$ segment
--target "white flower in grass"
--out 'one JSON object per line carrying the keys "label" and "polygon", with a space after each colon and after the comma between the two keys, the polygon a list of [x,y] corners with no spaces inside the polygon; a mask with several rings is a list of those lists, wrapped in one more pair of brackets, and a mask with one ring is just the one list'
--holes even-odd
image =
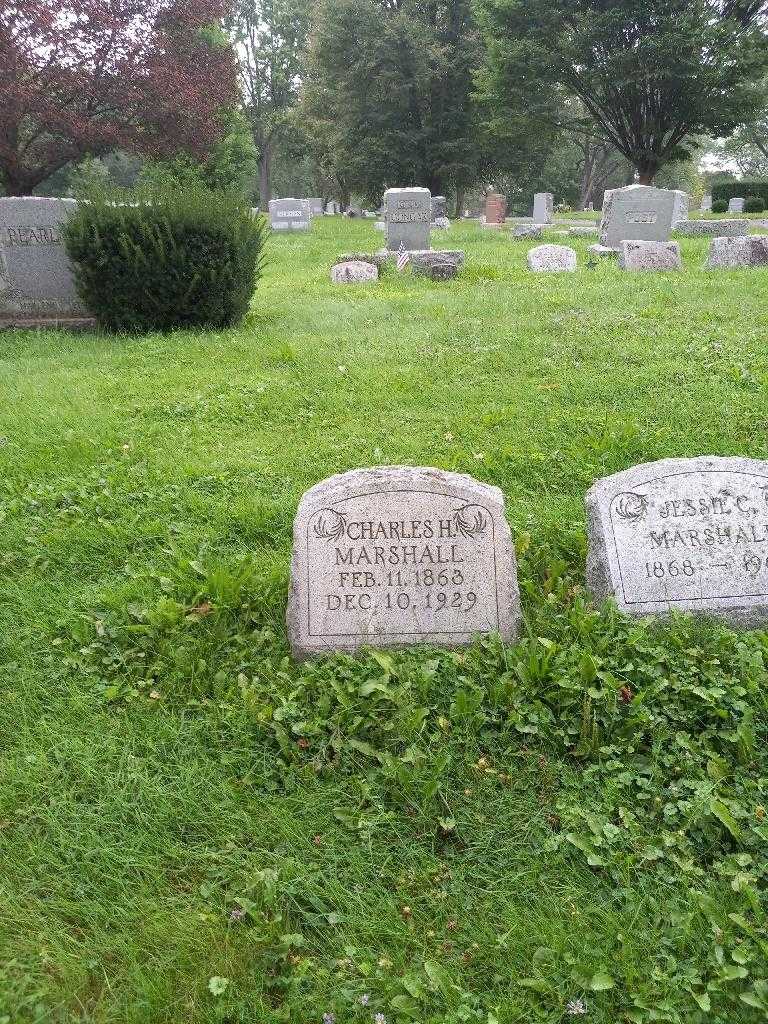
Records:
{"label": "white flower in grass", "polygon": [[587,1006],[583,999],[572,999],[566,1005],[566,1012],[570,1015],[574,1016],[579,1015],[585,1015],[587,1012]]}

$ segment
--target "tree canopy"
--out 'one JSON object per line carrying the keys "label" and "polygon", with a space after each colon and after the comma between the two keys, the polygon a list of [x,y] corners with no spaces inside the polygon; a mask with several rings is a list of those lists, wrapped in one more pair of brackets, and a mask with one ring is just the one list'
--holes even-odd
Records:
{"label": "tree canopy", "polygon": [[579,98],[585,113],[569,126],[598,135],[617,149],[634,166],[642,183],[649,183],[663,163],[687,156],[686,142],[696,134],[727,135],[745,119],[756,103],[755,86],[766,68],[765,3],[746,0],[547,0],[479,0],[479,11],[486,38],[488,55],[485,88],[504,106],[525,110],[532,123],[551,119],[553,91]]}
{"label": "tree canopy", "polygon": [[223,14],[223,0],[36,0],[11,0],[0,7],[0,183],[8,194],[25,194],[64,165],[87,154],[99,154],[119,147],[161,156],[185,150],[201,157],[221,135],[220,110],[232,106],[235,96],[233,56],[217,26]]}

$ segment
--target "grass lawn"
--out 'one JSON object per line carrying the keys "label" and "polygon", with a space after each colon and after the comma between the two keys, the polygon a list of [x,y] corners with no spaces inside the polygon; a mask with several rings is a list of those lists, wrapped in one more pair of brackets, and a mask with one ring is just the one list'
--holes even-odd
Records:
{"label": "grass lawn", "polygon": [[[245,325],[232,331],[137,338],[23,332],[0,336],[0,691],[0,1022],[178,1024],[275,1022],[361,1024],[379,1012],[389,1022],[516,1024],[576,1019],[582,1001],[593,1024],[734,1024],[768,1019],[766,670],[768,637],[679,619],[665,625],[626,623],[610,609],[593,610],[584,597],[584,493],[595,478],[650,459],[704,454],[768,456],[768,272],[703,272],[708,239],[682,239],[683,273],[629,275],[607,261],[587,269],[587,239],[547,235],[579,251],[577,274],[531,275],[524,265],[529,242],[467,222],[433,236],[433,245],[466,249],[467,266],[455,283],[436,284],[391,272],[375,286],[333,286],[327,277],[332,256],[382,244],[370,221],[317,220],[310,235],[272,238],[269,265]],[[381,463],[425,464],[465,472],[502,487],[518,548],[526,627],[520,643],[506,650],[490,639],[463,653],[422,652],[333,659],[298,667],[288,657],[284,625],[292,518],[303,490],[333,472]]]}

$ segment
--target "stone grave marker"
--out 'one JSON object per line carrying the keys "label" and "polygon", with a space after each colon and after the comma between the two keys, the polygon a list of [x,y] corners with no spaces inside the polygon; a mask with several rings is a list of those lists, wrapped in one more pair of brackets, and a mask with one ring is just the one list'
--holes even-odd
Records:
{"label": "stone grave marker", "polygon": [[589,226],[571,226],[567,234],[574,237],[594,237],[597,233],[597,225],[591,225]]}
{"label": "stone grave marker", "polygon": [[86,328],[95,326],[95,321],[77,294],[71,264],[65,250],[61,227],[77,208],[77,200],[39,197],[0,197],[0,327],[41,325]]}
{"label": "stone grave marker", "polygon": [[477,634],[498,633],[507,641],[515,640],[521,619],[515,555],[501,491],[467,475],[421,467],[387,466],[349,471],[322,481],[303,494],[294,523],[290,594],[287,615],[288,635],[293,653],[298,659],[338,651],[354,651],[364,646],[397,647],[425,644],[453,647],[469,644]]}
{"label": "stone grave marker", "polygon": [[505,224],[506,212],[506,199],[503,195],[493,192],[489,192],[486,197],[485,208],[485,225],[493,227]]}
{"label": "stone grave marker", "polygon": [[533,223],[538,224],[547,225],[552,223],[553,219],[554,203],[554,197],[552,193],[544,192],[546,193],[536,193],[534,196],[533,211]]}
{"label": "stone grave marker", "polygon": [[532,248],[528,251],[527,258],[529,269],[536,272],[552,272],[575,271],[577,267],[577,256],[575,250],[567,246],[546,244]]}
{"label": "stone grave marker", "polygon": [[768,462],[743,458],[700,457],[685,459],[668,459],[640,465],[597,481],[586,496],[589,542],[587,566],[587,586],[596,598],[614,597],[622,611],[637,616],[668,613],[672,610],[718,616],[735,626],[752,627],[768,623]]}
{"label": "stone grave marker", "polygon": [[321,216],[324,211],[322,197],[312,197],[307,200],[310,206],[310,212],[312,216]]}
{"label": "stone grave marker", "polygon": [[763,267],[768,265],[768,235],[751,235],[735,237],[715,237],[711,241],[705,269],[730,269]]}
{"label": "stone grave marker", "polygon": [[688,219],[689,213],[689,194],[682,190],[671,190],[674,197],[673,220],[673,228],[679,221]]}
{"label": "stone grave marker", "polygon": [[430,231],[432,208],[430,191],[425,188],[393,188],[386,191],[383,198],[386,246],[391,251],[397,251],[402,243],[407,250],[421,250],[430,248]]}
{"label": "stone grave marker", "polygon": [[343,283],[365,283],[378,280],[379,272],[377,265],[361,260],[351,260],[337,263],[331,269],[331,281],[336,284]]}
{"label": "stone grave marker", "polygon": [[285,198],[281,199],[269,200],[269,211],[270,225],[273,231],[305,231],[311,229],[311,215],[309,201],[304,199]]}
{"label": "stone grave marker", "polygon": [[619,265],[623,270],[632,271],[658,271],[681,270],[682,266],[679,243],[673,241],[667,242],[660,242],[636,240],[622,240],[619,249]]}
{"label": "stone grave marker", "polygon": [[624,239],[659,241],[668,241],[672,228],[677,200],[674,191],[639,185],[632,185],[622,188],[605,191],[599,240],[601,245],[616,249]]}
{"label": "stone grave marker", "polygon": [[542,224],[517,224],[513,230],[513,237],[517,239],[528,238],[538,239],[542,237],[543,229]]}
{"label": "stone grave marker", "polygon": [[435,221],[442,218],[447,218],[447,202],[445,196],[439,195],[441,196],[432,196],[432,220]]}
{"label": "stone grave marker", "polygon": [[734,197],[729,200],[727,213],[743,213],[744,209],[745,199],[740,197]]}
{"label": "stone grave marker", "polygon": [[716,220],[686,220],[676,223],[675,232],[685,237],[715,236],[720,237],[731,237],[748,235],[750,228],[750,221],[738,219],[720,219]]}
{"label": "stone grave marker", "polygon": [[711,194],[705,194],[702,198],[700,208],[700,212],[711,212],[713,199]]}

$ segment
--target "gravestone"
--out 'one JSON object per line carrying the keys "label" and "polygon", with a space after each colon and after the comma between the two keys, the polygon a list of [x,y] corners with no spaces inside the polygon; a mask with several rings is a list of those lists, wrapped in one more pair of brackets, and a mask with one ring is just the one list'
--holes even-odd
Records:
{"label": "gravestone", "polygon": [[736,237],[715,237],[711,242],[705,269],[731,269],[763,267],[768,265],[768,235],[751,235]]}
{"label": "gravestone", "polygon": [[637,616],[668,613],[673,610],[719,616],[735,626],[754,627],[768,622],[768,462],[741,458],[702,457],[686,459],[671,459],[640,465],[597,481],[586,496],[589,542],[586,579],[591,592],[598,600],[612,595],[625,613]]}
{"label": "gravestone", "polygon": [[331,215],[338,215],[340,212],[340,206],[337,201],[331,200],[326,205],[325,214],[330,216]]}
{"label": "gravestone", "polygon": [[397,251],[402,243],[407,250],[421,250],[430,248],[431,202],[431,196],[428,188],[389,188],[384,194],[383,200],[386,244],[388,250]]}
{"label": "gravestone", "polygon": [[535,224],[540,224],[547,225],[552,223],[554,206],[554,197],[552,193],[536,193],[534,196],[533,211],[533,220]]}
{"label": "gravestone", "polygon": [[494,227],[505,224],[506,212],[506,200],[505,196],[494,192],[489,192],[486,197],[485,208],[485,225]]}
{"label": "gravestone", "polygon": [[311,229],[311,217],[309,201],[303,199],[286,198],[282,199],[269,200],[269,209],[270,225],[273,231],[305,231]]}
{"label": "gravestone", "polygon": [[585,211],[592,212],[594,212],[594,202],[590,202],[584,207]]}
{"label": "gravestone", "polygon": [[740,197],[734,197],[729,200],[727,212],[732,213],[743,213],[744,209],[745,199]]}
{"label": "gravestone", "polygon": [[610,247],[604,246],[598,243],[589,246],[587,250],[591,258],[612,257],[618,257],[618,250]]}
{"label": "gravestone", "polygon": [[711,194],[705,194],[702,198],[700,208],[701,212],[712,212],[712,203],[713,199]]}
{"label": "gravestone", "polygon": [[672,227],[676,201],[675,192],[649,186],[632,185],[619,189],[605,190],[599,240],[602,245],[616,249],[624,239],[668,241]]}
{"label": "gravestone", "polygon": [[636,240],[623,240],[619,248],[619,265],[623,270],[632,271],[658,271],[681,270],[682,266],[679,243],[675,242],[659,242]]}
{"label": "gravestone", "polygon": [[457,276],[458,271],[464,262],[464,251],[438,250],[430,250],[421,252],[412,252],[410,262],[412,273],[417,276],[427,276],[434,280],[449,280]]}
{"label": "gravestone", "polygon": [[568,234],[574,237],[594,237],[597,233],[597,225],[592,226],[574,226],[569,229]]}
{"label": "gravestone", "polygon": [[354,651],[364,646],[397,647],[424,644],[451,647],[466,645],[478,634],[499,633],[505,640],[514,641],[519,627],[520,609],[515,556],[501,490],[463,474],[422,467],[390,466],[350,471],[322,481],[303,494],[294,523],[290,594],[287,615],[288,634],[293,654],[299,658],[337,651]]}
{"label": "gravestone", "polygon": [[64,246],[61,227],[77,208],[77,200],[34,197],[0,197],[0,326],[25,326],[39,323],[44,326],[92,327],[96,323],[77,294],[71,265]]}
{"label": "gravestone", "polygon": [[577,258],[575,250],[565,246],[544,244],[533,248],[528,251],[527,258],[529,269],[538,272],[552,272],[575,271],[577,267]]}
{"label": "gravestone", "polygon": [[530,238],[537,239],[542,237],[543,229],[542,224],[517,224],[513,230],[513,238]]}
{"label": "gravestone", "polygon": [[672,219],[673,228],[679,221],[688,219],[689,213],[689,196],[684,190],[671,190],[674,197],[673,220]]}
{"label": "gravestone", "polygon": [[365,283],[378,280],[379,274],[378,267],[374,264],[359,260],[352,260],[338,263],[331,268],[331,281],[336,284],[343,283]]}
{"label": "gravestone", "polygon": [[748,234],[750,229],[750,221],[738,219],[720,219],[716,220],[686,220],[676,223],[675,232],[685,237],[715,236],[724,237],[744,236]]}
{"label": "gravestone", "polygon": [[432,220],[435,221],[441,218],[447,218],[447,202],[445,196],[432,196]]}
{"label": "gravestone", "polygon": [[312,197],[307,200],[310,206],[310,212],[312,216],[320,216],[324,213],[323,205],[323,201],[321,197]]}

